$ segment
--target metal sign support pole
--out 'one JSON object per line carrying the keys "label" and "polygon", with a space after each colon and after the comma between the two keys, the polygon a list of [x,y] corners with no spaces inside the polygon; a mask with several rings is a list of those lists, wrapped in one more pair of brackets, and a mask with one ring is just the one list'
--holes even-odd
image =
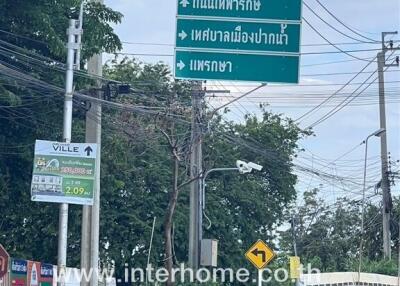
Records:
{"label": "metal sign support pole", "polygon": [[[76,42],[76,36],[78,33],[77,24],[77,20],[69,20],[69,29],[67,30],[68,38],[68,47],[66,81],[66,90],[64,104],[63,133],[63,138],[66,143],[71,143],[72,123],[73,99],[73,81],[75,57],[75,50],[78,48]],[[68,225],[68,204],[64,203],[60,205],[59,216],[59,226],[58,249],[58,275],[60,275],[60,281],[57,282],[59,286],[65,286],[65,275],[67,259],[67,247]]]}

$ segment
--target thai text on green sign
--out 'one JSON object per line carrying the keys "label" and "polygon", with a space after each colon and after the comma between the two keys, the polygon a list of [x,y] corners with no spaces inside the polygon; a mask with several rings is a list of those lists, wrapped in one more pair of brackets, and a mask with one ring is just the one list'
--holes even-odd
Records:
{"label": "thai text on green sign", "polygon": [[274,23],[260,23],[233,21],[207,20],[177,19],[177,31],[176,48],[195,48],[218,49],[250,50],[255,51],[299,53],[300,39],[300,24]]}
{"label": "thai text on green sign", "polygon": [[299,57],[295,56],[282,56],[270,55],[248,54],[222,53],[200,52],[176,50],[176,61],[177,65],[175,71],[176,78],[188,78],[201,80],[205,79],[222,80],[237,80],[263,82],[271,82],[297,83],[299,75]]}
{"label": "thai text on green sign", "polygon": [[253,19],[299,21],[301,20],[301,6],[302,4],[301,0],[178,0],[178,15],[182,16],[186,15],[188,16],[219,17],[246,18]]}

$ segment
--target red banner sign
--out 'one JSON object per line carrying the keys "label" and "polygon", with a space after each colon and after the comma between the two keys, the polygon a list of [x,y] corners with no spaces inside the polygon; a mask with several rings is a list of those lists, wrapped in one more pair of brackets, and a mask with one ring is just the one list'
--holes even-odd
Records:
{"label": "red banner sign", "polygon": [[1,244],[0,245],[0,278],[3,278],[8,273],[9,261],[9,256],[7,252]]}

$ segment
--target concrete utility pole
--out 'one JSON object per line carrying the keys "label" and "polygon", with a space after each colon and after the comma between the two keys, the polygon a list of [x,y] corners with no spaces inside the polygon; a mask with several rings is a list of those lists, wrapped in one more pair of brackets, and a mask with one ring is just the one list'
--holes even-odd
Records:
{"label": "concrete utility pole", "polygon": [[[64,142],[69,143],[71,142],[72,126],[73,98],[73,82],[75,58],[76,52],[80,47],[80,43],[77,41],[82,31],[78,26],[78,20],[69,20],[69,27],[67,31],[68,39],[67,50],[68,48],[67,59],[66,84],[66,90],[64,104],[63,131],[63,138]],[[65,286],[65,274],[67,263],[67,247],[68,225],[68,213],[69,205],[64,203],[60,205],[59,216],[59,226],[58,249],[58,257],[57,261],[58,267],[58,272],[60,276],[58,283],[59,286]]]}
{"label": "concrete utility pole", "polygon": [[[391,202],[390,183],[389,184],[388,164],[387,131],[381,137],[381,164],[382,182],[381,184],[383,196],[383,253],[385,259],[391,259],[391,246],[390,223]],[[387,130],[386,125],[385,95],[384,76],[384,67],[397,66],[399,64],[386,64],[386,52],[400,49],[398,48],[394,48],[391,41],[388,48],[384,39],[388,35],[394,35],[398,32],[382,32],[382,51],[378,53],[377,57],[378,65],[379,91],[380,120],[380,128]]]}
{"label": "concrete utility pole", "polygon": [[[100,191],[101,137],[101,126],[102,108],[101,104],[94,102],[89,102],[89,109],[86,114],[86,128],[85,141],[88,143],[95,143],[98,145],[96,163],[96,176],[94,184],[94,203],[92,207],[88,206],[83,206],[82,221],[81,261],[81,269],[85,269],[87,274],[92,269],[93,274],[91,275],[90,286],[98,286],[99,275],[98,271],[99,265],[99,235],[100,213]],[[102,77],[102,54],[96,54],[88,62],[88,73],[97,77]],[[88,286],[89,282],[82,278],[81,286]],[[91,1],[103,4],[104,0],[92,0]],[[101,82],[97,81],[97,88],[101,89]],[[102,94],[99,90],[96,97],[101,98]]]}
{"label": "concrete utility pole", "polygon": [[[94,203],[91,209],[91,225],[90,229],[91,239],[90,243],[91,247],[90,265],[93,270],[93,273],[90,285],[93,286],[98,286],[98,281],[99,255],[99,245],[100,211],[100,190],[101,192],[100,184],[101,162],[101,153],[102,107],[100,103],[91,102],[91,106],[86,116],[86,143],[97,143],[98,146],[97,151],[98,152],[96,160],[96,176],[94,186]],[[102,77],[102,55],[96,55],[90,59],[88,63],[88,73]],[[97,97],[101,98],[103,92],[99,91],[97,93]],[[101,82],[98,82],[98,88],[101,89]]]}
{"label": "concrete utility pole", "polygon": [[[398,277],[397,286],[400,286],[400,245],[399,243],[398,250]],[[400,231],[399,234],[398,241],[400,241]],[[400,228],[400,218],[399,220],[399,230]]]}
{"label": "concrete utility pole", "polygon": [[194,82],[193,86],[192,101],[192,129],[191,142],[190,175],[190,179],[199,178],[193,181],[190,186],[190,214],[189,237],[189,265],[193,270],[197,270],[200,264],[201,244],[202,211],[201,204],[202,196],[201,175],[203,171],[202,152],[202,118],[203,114],[202,101],[204,97],[204,93],[201,82]]}

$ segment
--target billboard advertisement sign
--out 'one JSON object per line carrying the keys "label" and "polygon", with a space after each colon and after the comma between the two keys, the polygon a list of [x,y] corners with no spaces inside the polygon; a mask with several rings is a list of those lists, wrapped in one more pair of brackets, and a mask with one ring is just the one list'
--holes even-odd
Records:
{"label": "billboard advertisement sign", "polygon": [[35,146],[35,151],[31,192],[32,201],[62,203],[85,205],[93,205],[94,192],[93,188],[95,176],[95,164],[97,153],[97,144],[65,143],[37,140]]}

